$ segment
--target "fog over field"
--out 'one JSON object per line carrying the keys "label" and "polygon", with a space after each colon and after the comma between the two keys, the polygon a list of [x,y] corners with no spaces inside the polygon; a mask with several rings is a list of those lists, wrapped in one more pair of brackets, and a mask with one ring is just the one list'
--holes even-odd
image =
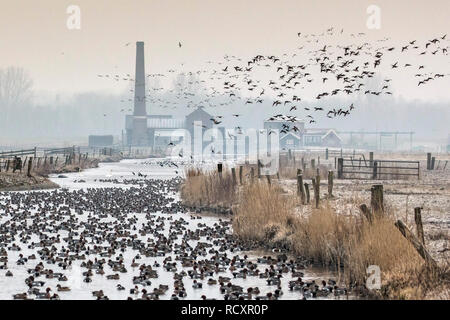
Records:
{"label": "fog over field", "polygon": [[[314,115],[316,122],[306,127],[334,128],[338,131],[415,131],[414,145],[441,146],[446,144],[450,130],[450,79],[448,54],[450,26],[448,22],[449,2],[445,0],[434,1],[433,7],[422,1],[377,1],[379,27],[372,28],[368,25],[376,11],[369,0],[349,0],[329,2],[286,0],[275,3],[269,0],[253,1],[132,1],[78,1],[74,10],[70,1],[44,0],[37,3],[20,0],[3,4],[0,18],[0,146],[47,144],[85,144],[89,134],[113,134],[118,141],[125,127],[125,114],[132,114],[135,67],[135,42],[145,42],[145,66],[147,77],[147,113],[152,114],[169,114],[175,117],[183,117],[201,104],[209,114],[222,117],[225,127],[262,128],[264,119],[277,114],[288,114],[306,120],[305,107],[323,107],[325,111]],[[280,86],[293,72],[288,65],[294,66],[299,83],[281,100],[292,99],[292,94],[303,99],[296,104],[297,110],[290,112],[290,105],[272,106],[279,98]],[[364,70],[375,71],[372,79],[351,79],[366,84],[360,91],[345,95],[344,84],[334,79],[339,72],[353,75]],[[327,110],[350,106],[353,102],[355,109],[345,117],[327,118]],[[246,63],[259,55],[265,56],[258,67],[254,63],[252,71],[235,72],[235,67],[252,68]],[[340,86],[343,91],[319,100],[315,96],[325,91],[329,93]],[[364,94],[364,90],[380,91],[388,79],[392,80],[381,95]],[[373,64],[377,51],[384,62],[378,66]],[[223,88],[226,82],[236,83],[235,90]],[[399,144],[410,141],[408,136],[402,136]],[[325,68],[333,69],[332,73],[318,69],[320,64]],[[268,82],[278,80],[276,91]],[[74,18],[80,26],[70,28]],[[258,86],[253,92],[251,87],[255,82]],[[282,72],[288,77],[280,81]],[[264,69],[270,62],[272,70]],[[237,113],[242,116],[238,118],[230,116]],[[427,77],[434,79],[425,84]],[[263,102],[255,102],[260,96]]]}
{"label": "fog over field", "polygon": [[[119,138],[125,125],[125,114],[131,114],[132,102],[124,103],[120,101],[130,99],[129,90],[124,90],[123,94],[100,92],[83,92],[67,95],[63,93],[57,94],[34,93],[31,87],[25,97],[21,94],[16,100],[8,101],[1,95],[0,104],[2,108],[0,120],[0,145],[35,144],[42,140],[42,144],[57,143],[87,142],[88,134],[112,134]],[[450,103],[446,101],[438,102],[429,102],[421,100],[407,100],[401,97],[393,98],[366,97],[361,95],[354,99],[328,99],[326,103],[318,104],[311,100],[313,105],[346,105],[353,102],[357,107],[347,118],[331,119],[324,116],[318,119],[318,123],[307,127],[326,127],[335,128],[340,131],[415,131],[415,142],[445,144],[449,133],[450,113]],[[224,115],[224,126],[231,128],[238,126],[245,128],[263,128],[263,121],[274,114],[273,99],[264,100],[263,104],[243,106],[243,100],[223,107],[219,105],[228,99],[224,96],[210,103],[216,107],[204,107],[212,115]],[[172,102],[176,107],[163,107],[159,102],[153,103],[147,101],[147,113],[152,114],[169,114],[175,117],[183,117],[194,109],[185,105],[180,105],[174,94],[166,90],[153,95],[154,99],[164,100],[169,106]],[[230,116],[236,112],[242,115],[237,121]],[[301,104],[308,105],[310,101],[306,101]],[[201,97],[196,98],[201,101]]]}

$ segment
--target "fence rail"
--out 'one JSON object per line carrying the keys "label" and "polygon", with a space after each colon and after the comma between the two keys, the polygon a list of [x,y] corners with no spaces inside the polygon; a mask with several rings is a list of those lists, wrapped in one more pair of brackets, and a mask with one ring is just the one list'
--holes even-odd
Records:
{"label": "fence rail", "polygon": [[37,148],[32,148],[34,149],[29,149],[10,151],[6,151],[0,152],[0,158],[10,158],[16,156],[32,155],[36,156]]}
{"label": "fence rail", "polygon": [[123,152],[122,149],[115,147],[81,147],[71,146],[73,147],[55,148],[40,148],[36,147],[31,149],[13,150],[0,152],[0,172],[13,172],[27,170],[28,175],[31,171],[53,169],[61,166],[74,165],[82,165],[91,158],[97,158],[103,156],[112,156]]}
{"label": "fence rail", "polygon": [[416,176],[419,180],[420,176],[420,161],[388,160],[370,160],[367,164],[367,160],[363,162],[352,159],[338,158],[337,165],[338,179],[382,179],[393,179],[401,177]]}
{"label": "fence rail", "polygon": [[75,153],[75,147],[68,147],[64,148],[44,148],[43,151],[45,155],[62,154],[68,154]]}

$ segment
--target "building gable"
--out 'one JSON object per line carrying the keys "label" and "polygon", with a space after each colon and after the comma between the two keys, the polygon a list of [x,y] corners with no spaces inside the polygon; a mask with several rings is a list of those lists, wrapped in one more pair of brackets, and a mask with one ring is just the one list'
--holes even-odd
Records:
{"label": "building gable", "polygon": [[342,141],[342,140],[339,135],[334,131],[336,130],[330,129],[327,133],[322,136],[322,140],[329,139],[333,139],[333,138],[338,140],[341,141]]}

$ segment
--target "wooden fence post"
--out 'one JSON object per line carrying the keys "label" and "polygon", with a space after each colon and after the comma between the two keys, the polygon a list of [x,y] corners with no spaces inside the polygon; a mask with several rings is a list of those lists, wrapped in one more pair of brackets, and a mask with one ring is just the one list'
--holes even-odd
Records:
{"label": "wooden fence post", "polygon": [[343,158],[338,158],[338,179],[343,179]]}
{"label": "wooden fence post", "polygon": [[428,266],[435,270],[439,270],[438,266],[436,262],[431,256],[423,245],[406,226],[401,220],[397,220],[397,222],[395,222],[395,225],[402,234],[415,248],[421,257],[424,259]]}
{"label": "wooden fence post", "polygon": [[311,159],[311,168],[314,169],[315,169],[315,159]]}
{"label": "wooden fence post", "polygon": [[432,157],[431,161],[430,170],[434,170],[435,166],[435,157]]}
{"label": "wooden fence post", "polygon": [[377,166],[378,168],[378,164],[377,161],[374,161],[373,166],[373,173],[372,177],[374,180],[377,179],[378,171]]}
{"label": "wooden fence post", "polygon": [[333,184],[334,172],[330,170],[328,172],[328,197],[331,198],[333,197],[332,190],[333,192]]}
{"label": "wooden fence post", "polygon": [[305,204],[305,195],[303,187],[303,182],[302,171],[303,170],[299,169],[297,171],[297,195],[300,195],[302,203],[303,204]]}
{"label": "wooden fence post", "polygon": [[220,178],[222,178],[222,173],[223,165],[222,163],[218,163],[217,166],[218,173]]}
{"label": "wooden fence post", "polygon": [[243,168],[242,164],[239,168],[239,179],[241,186],[243,183]]}
{"label": "wooden fence post", "polygon": [[232,181],[233,185],[236,185],[236,172],[235,168],[231,168],[232,176]]}
{"label": "wooden fence post", "polygon": [[266,175],[267,181],[268,181],[268,185],[271,186],[271,180],[270,175]]}
{"label": "wooden fence post", "polygon": [[381,217],[384,213],[384,208],[383,189],[383,185],[373,185],[371,189],[371,206],[373,214],[379,216],[377,217]]}
{"label": "wooden fence post", "polygon": [[328,148],[326,148],[325,157],[325,158],[327,161],[329,157],[329,153]]}
{"label": "wooden fence post", "polygon": [[317,169],[316,181],[315,182],[316,186],[315,199],[316,208],[319,208],[320,194],[320,180],[319,169]]}
{"label": "wooden fence post", "polygon": [[254,179],[254,169],[252,166],[250,172],[251,183],[253,183]]}
{"label": "wooden fence post", "polygon": [[427,170],[431,170],[431,153],[427,153]]}
{"label": "wooden fence post", "polygon": [[304,183],[305,190],[306,196],[306,203],[309,204],[310,202],[310,194],[309,187],[308,183]]}
{"label": "wooden fence post", "polygon": [[369,166],[372,167],[373,167],[374,163],[373,160],[374,162],[374,152],[370,152],[369,155]]}
{"label": "wooden fence post", "polygon": [[363,204],[359,207],[361,211],[362,212],[369,222],[370,223],[374,222],[373,221],[373,216],[372,211],[368,208],[366,204]]}
{"label": "wooden fence post", "polygon": [[257,170],[257,174],[259,180],[261,177],[261,168],[262,164],[260,160],[258,159],[257,165],[258,163]]}
{"label": "wooden fence post", "polygon": [[28,161],[28,165],[27,174],[28,177],[31,177],[32,161],[33,158],[31,156]]}
{"label": "wooden fence post", "polygon": [[425,246],[424,234],[422,221],[421,212],[422,207],[416,207],[414,210],[415,216],[415,220],[417,232],[417,236],[420,242]]}
{"label": "wooden fence post", "polygon": [[8,158],[7,162],[6,171],[8,172],[10,165],[10,161]]}
{"label": "wooden fence post", "polygon": [[317,183],[315,178],[312,178],[312,183],[314,195],[315,202],[316,204],[316,208],[318,207],[317,198]]}

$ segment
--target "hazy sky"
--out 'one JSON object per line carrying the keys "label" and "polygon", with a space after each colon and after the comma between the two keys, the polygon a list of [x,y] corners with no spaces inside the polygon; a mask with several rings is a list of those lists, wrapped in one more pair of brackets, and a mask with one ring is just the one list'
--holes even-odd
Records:
{"label": "hazy sky", "polygon": [[[371,0],[309,0],[229,0],[225,1],[203,0],[43,0],[36,1],[23,0],[1,0],[0,15],[0,67],[21,66],[28,70],[34,80],[36,91],[64,92],[68,93],[87,91],[117,92],[126,88],[123,83],[108,82],[97,78],[96,74],[113,73],[134,73],[135,41],[145,41],[147,73],[164,72],[183,63],[194,68],[208,60],[219,60],[226,54],[249,56],[260,53],[267,54],[277,54],[293,50],[300,45],[296,33],[319,33],[332,26],[350,33],[365,32],[372,41],[389,35],[393,42],[408,41],[415,39],[427,40],[450,32],[450,0]],[[381,7],[381,30],[369,30],[366,26],[368,15],[366,11],[371,3]],[[69,30],[65,24],[69,16],[65,11],[69,5],[78,5],[81,10],[81,30]],[[443,80],[440,86],[430,89],[429,95],[450,99],[447,80]],[[449,61],[447,57],[440,62],[448,71]],[[178,48],[178,41],[183,42],[183,48]]]}

